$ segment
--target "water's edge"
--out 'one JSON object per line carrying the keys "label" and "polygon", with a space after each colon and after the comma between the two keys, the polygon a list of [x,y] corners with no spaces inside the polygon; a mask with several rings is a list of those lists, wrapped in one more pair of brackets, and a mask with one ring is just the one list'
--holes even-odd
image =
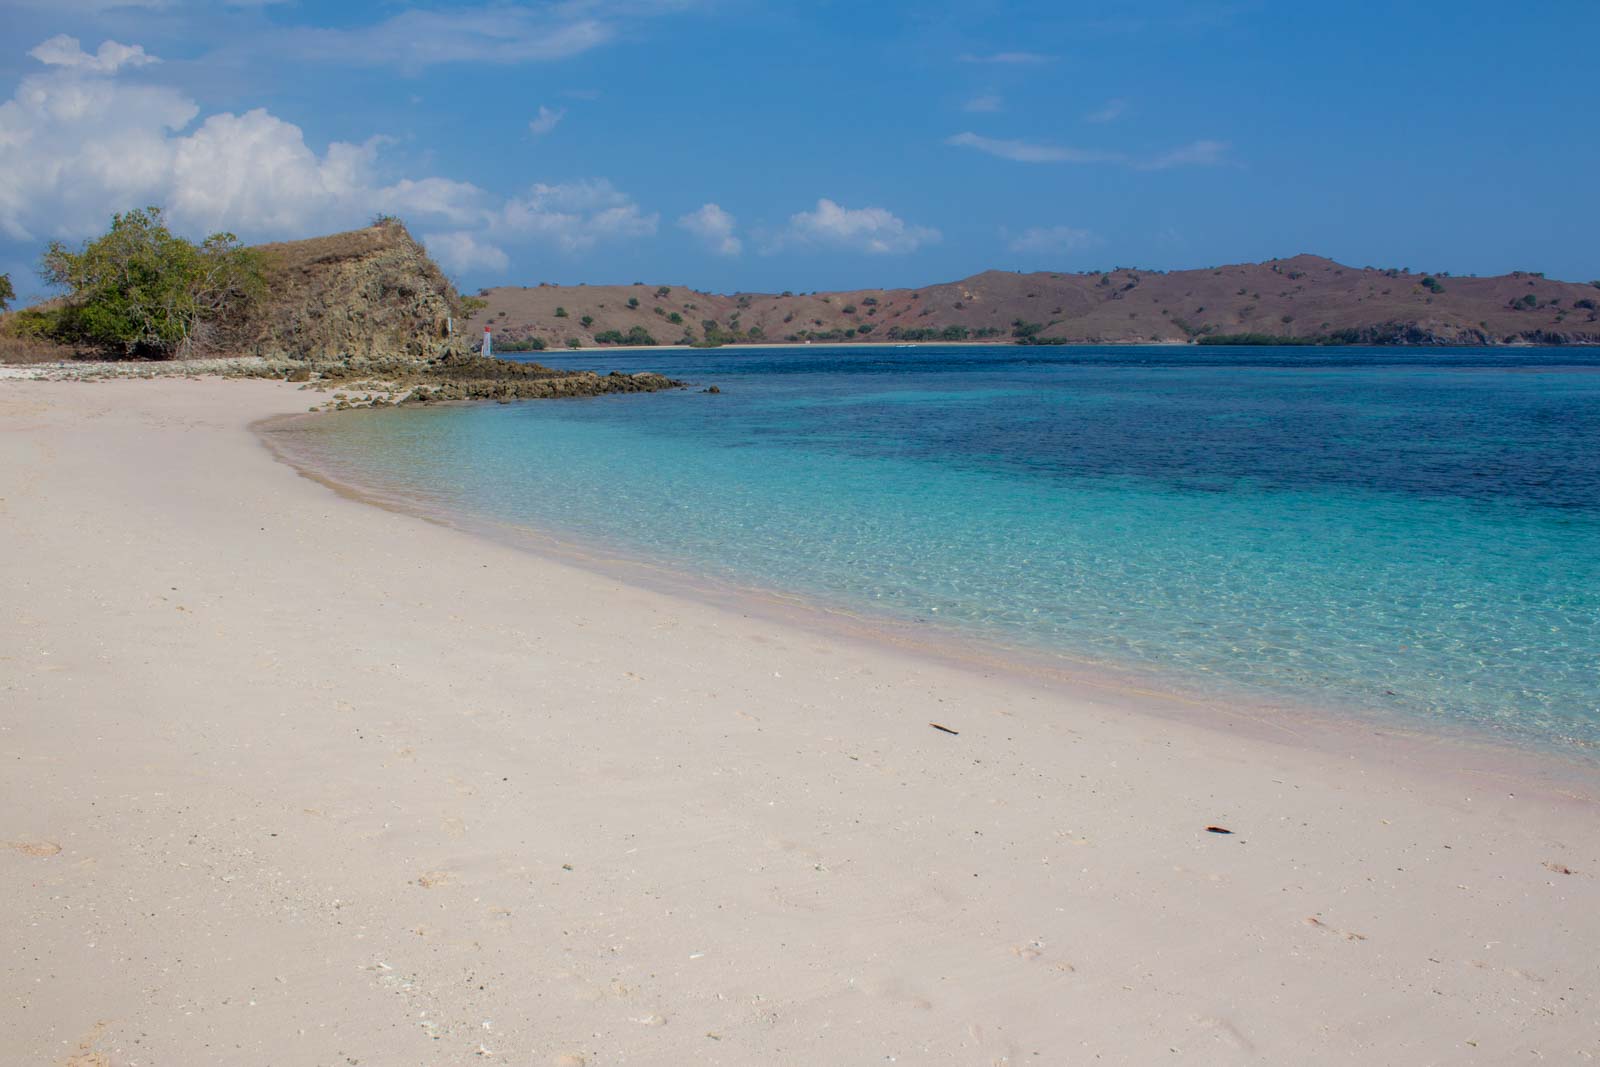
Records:
{"label": "water's edge", "polygon": [[313,452],[292,448],[293,432],[313,420],[348,417],[337,413],[297,413],[263,419],[250,427],[269,454],[303,477],[347,499],[507,546],[547,561],[655,593],[799,629],[817,636],[872,646],[888,652],[1013,681],[1079,703],[1349,758],[1461,774],[1471,783],[1484,776],[1514,780],[1519,787],[1540,786],[1559,798],[1593,803],[1600,753],[1569,739],[1538,741],[1479,722],[1417,720],[1389,710],[1325,701],[1313,703],[1266,697],[1214,678],[1186,679],[1142,665],[1132,667],[1021,648],[967,633],[928,630],[903,621],[779,589],[740,584],[693,570],[689,562],[652,560],[616,545],[587,546],[565,531],[446,511],[394,492],[352,482],[318,465]]}

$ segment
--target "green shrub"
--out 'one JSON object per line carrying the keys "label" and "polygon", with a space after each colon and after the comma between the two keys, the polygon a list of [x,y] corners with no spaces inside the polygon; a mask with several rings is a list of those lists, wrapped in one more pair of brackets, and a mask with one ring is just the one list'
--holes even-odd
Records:
{"label": "green shrub", "polygon": [[615,329],[602,331],[594,335],[594,339],[597,344],[610,344],[640,346],[655,346],[659,342],[641,326],[634,326],[625,334]]}
{"label": "green shrub", "polygon": [[564,306],[557,306],[554,312],[554,316],[558,318],[565,318],[569,317],[568,313]]}
{"label": "green shrub", "polygon": [[494,342],[494,350],[498,352],[515,352],[544,351],[547,347],[546,341],[539,337],[527,337],[499,340]]}
{"label": "green shrub", "polygon": [[265,291],[260,253],[243,247],[232,233],[214,233],[198,245],[170,233],[157,206],[115,215],[110,230],[74,252],[53,241],[41,260],[41,274],[49,284],[69,291],[65,304],[51,313],[50,337],[59,341],[96,347],[125,356],[167,358],[187,356],[196,350],[222,346],[229,330]]}
{"label": "green shrub", "polygon": [[667,321],[672,324],[679,325],[683,324],[684,320],[682,316],[679,312],[674,311],[667,316]]}
{"label": "green shrub", "polygon": [[591,328],[595,320],[591,317],[593,316],[585,315],[579,319],[581,325],[586,329]]}
{"label": "green shrub", "polygon": [[635,309],[639,308],[640,304],[639,300],[635,297],[630,297],[626,305],[631,309]]}
{"label": "green shrub", "polygon": [[575,337],[570,337],[566,339],[566,346],[571,349],[578,349],[582,347],[580,338]]}
{"label": "green shrub", "polygon": [[0,274],[0,312],[7,310],[11,301],[15,298],[15,291],[9,274]]}

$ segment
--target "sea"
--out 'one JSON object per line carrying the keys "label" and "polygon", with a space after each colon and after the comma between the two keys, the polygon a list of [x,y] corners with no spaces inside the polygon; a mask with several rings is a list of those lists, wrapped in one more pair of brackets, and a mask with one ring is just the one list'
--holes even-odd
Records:
{"label": "sea", "polygon": [[576,369],[661,372],[693,383],[683,391],[574,400],[422,406],[317,416],[280,431],[292,459],[379,498],[463,522],[513,530],[727,588],[767,592],[938,643],[1147,676],[1177,690],[1326,709],[1591,754],[1600,753],[1600,350],[1579,348],[1033,347],[806,347],[538,353],[539,362]]}

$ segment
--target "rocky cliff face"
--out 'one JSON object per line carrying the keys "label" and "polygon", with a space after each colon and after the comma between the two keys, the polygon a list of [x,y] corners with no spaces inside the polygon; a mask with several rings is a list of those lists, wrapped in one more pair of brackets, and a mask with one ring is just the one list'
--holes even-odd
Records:
{"label": "rocky cliff face", "polygon": [[259,246],[267,265],[267,295],[239,330],[239,352],[274,359],[328,361],[362,357],[432,358],[458,348],[447,335],[447,323],[460,306],[460,295],[419,245],[398,221],[325,237]]}

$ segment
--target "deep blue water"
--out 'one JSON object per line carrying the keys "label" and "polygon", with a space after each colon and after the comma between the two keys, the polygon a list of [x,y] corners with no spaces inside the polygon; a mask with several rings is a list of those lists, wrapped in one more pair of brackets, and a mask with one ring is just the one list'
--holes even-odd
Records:
{"label": "deep blue water", "polygon": [[1600,745],[1600,351],[1579,349],[977,348],[865,348],[542,354],[551,364],[602,370],[654,369],[724,391],[344,414],[314,421],[299,435],[338,476],[371,487],[403,489],[439,507],[553,531],[746,584],[779,589],[993,641],[1296,701],[1391,712],[1412,721],[1487,726],[1527,740]]}

